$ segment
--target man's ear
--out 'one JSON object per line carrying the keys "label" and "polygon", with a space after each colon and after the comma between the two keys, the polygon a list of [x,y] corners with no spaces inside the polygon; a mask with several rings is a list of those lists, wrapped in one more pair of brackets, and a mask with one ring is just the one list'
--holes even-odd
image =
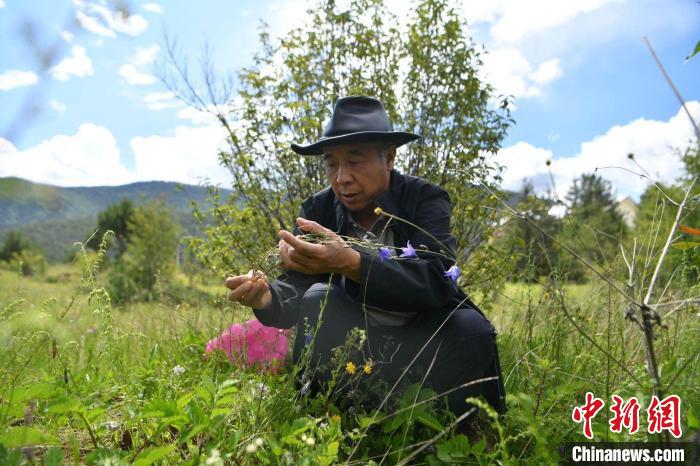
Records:
{"label": "man's ear", "polygon": [[389,145],[386,150],[386,163],[387,171],[390,171],[389,172],[393,169],[395,157],[396,155],[396,146],[392,145]]}

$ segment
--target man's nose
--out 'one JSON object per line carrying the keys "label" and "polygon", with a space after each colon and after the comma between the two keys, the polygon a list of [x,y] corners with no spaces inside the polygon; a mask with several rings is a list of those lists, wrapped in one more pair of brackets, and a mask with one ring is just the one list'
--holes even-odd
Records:
{"label": "man's nose", "polygon": [[340,165],[337,172],[336,176],[336,180],[338,184],[344,184],[348,183],[352,181],[352,176],[350,171],[348,167]]}

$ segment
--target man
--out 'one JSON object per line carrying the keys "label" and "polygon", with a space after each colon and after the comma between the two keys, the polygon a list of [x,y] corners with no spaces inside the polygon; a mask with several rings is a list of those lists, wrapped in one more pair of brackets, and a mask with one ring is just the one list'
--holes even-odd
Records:
{"label": "man", "polygon": [[[495,342],[495,329],[456,284],[458,271],[455,267],[456,241],[450,232],[451,202],[445,190],[420,178],[402,175],[392,169],[398,147],[419,138],[417,134],[395,131],[381,102],[371,97],[346,97],[338,100],[320,141],[306,146],[291,144],[294,151],[303,156],[322,156],[329,187],[310,197],[303,203],[294,233],[279,231],[279,253],[285,273],[272,283],[259,273],[230,277],[224,283],[230,290],[229,299],[252,307],[257,318],[265,325],[281,328],[297,327],[294,355],[296,363],[309,341],[309,329],[315,329],[322,311],[322,318],[312,346],[312,366],[319,369],[312,377],[317,384],[329,378],[332,349],[343,344],[349,331],[357,326],[367,332],[363,350],[370,354],[379,376],[390,385],[400,378],[409,382],[423,382],[439,393],[448,392],[449,407],[458,417],[468,409],[465,398],[482,394],[500,413],[505,410],[503,385]],[[325,241],[313,243],[298,237],[302,233],[324,235]],[[350,247],[341,237],[358,239],[361,243]]]}

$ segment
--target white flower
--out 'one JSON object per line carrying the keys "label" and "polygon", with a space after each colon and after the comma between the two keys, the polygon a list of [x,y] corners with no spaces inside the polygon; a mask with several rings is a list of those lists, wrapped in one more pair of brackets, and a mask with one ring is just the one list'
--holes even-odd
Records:
{"label": "white flower", "polygon": [[111,431],[118,429],[119,425],[119,423],[115,421],[109,421],[104,424],[107,429]]}
{"label": "white flower", "polygon": [[178,376],[184,373],[185,372],[185,368],[179,365],[176,365],[172,370],[173,374],[177,376]]}
{"label": "white flower", "polygon": [[220,456],[220,453],[218,449],[212,449],[210,455],[206,460],[205,464],[207,465],[214,466],[223,466],[223,462]]}
{"label": "white flower", "polygon": [[307,445],[312,446],[315,444],[315,439],[312,437],[308,437],[305,442]]}
{"label": "white flower", "polygon": [[258,447],[260,447],[262,446],[264,442],[262,438],[257,438],[254,440],[254,444]]}
{"label": "white flower", "polygon": [[254,453],[257,449],[257,445],[256,447],[255,443],[251,443],[246,446],[245,451],[248,453]]}

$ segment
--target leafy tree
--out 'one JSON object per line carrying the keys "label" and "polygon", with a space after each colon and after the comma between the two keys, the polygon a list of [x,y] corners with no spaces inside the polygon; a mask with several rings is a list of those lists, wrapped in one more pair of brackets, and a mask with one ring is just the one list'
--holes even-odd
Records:
{"label": "leafy tree", "polygon": [[16,270],[21,266],[21,272],[25,275],[31,275],[45,271],[46,262],[43,255],[37,246],[32,243],[21,231],[11,230],[7,234],[0,249],[0,261],[6,262],[9,268]]}
{"label": "leafy tree", "polygon": [[[566,197],[568,204],[567,216],[564,221],[560,240],[575,250],[581,255],[588,260],[601,266],[605,266],[617,256],[620,244],[624,241],[628,233],[628,229],[621,215],[616,209],[617,204],[614,198],[610,182],[593,173],[582,175],[575,180]],[[572,280],[582,280],[586,273],[582,265],[567,253],[561,257],[563,261],[563,270]]]}
{"label": "leafy tree", "polygon": [[494,202],[486,192],[474,186],[486,180],[487,156],[497,151],[510,123],[507,99],[494,108],[492,89],[478,78],[481,56],[466,35],[463,21],[449,0],[423,0],[416,3],[407,26],[400,30],[398,18],[379,0],[352,0],[345,9],[333,1],[321,1],[308,10],[308,22],[273,44],[265,30],[260,35],[261,49],[255,58],[254,65],[239,72],[240,90],[233,106],[230,88],[213,86],[211,66],[205,65],[206,98],[195,93],[185,66],[175,60],[170,64],[186,85],[166,75],[165,80],[180,97],[195,107],[213,112],[229,133],[229,149],[221,153],[221,163],[229,169],[236,198],[220,203],[211,214],[216,222],[208,231],[208,240],[199,243],[200,256],[219,271],[249,267],[250,260],[276,244],[275,235],[280,228],[291,229],[301,201],[327,184],[319,158],[298,156],[289,149],[290,142],[317,140],[334,102],[341,96],[363,94],[380,98],[397,127],[422,134],[425,139],[400,151],[396,164],[400,170],[444,185],[453,200],[453,229],[460,245],[460,262],[466,265],[465,284],[481,283],[484,289],[493,287],[493,279],[483,276],[483,270],[502,271],[503,267],[493,266],[501,258],[486,246],[479,249],[480,254],[469,257],[490,233],[493,224],[492,211],[483,208]]}
{"label": "leafy tree", "polygon": [[552,206],[552,201],[536,196],[532,183],[525,181],[518,195],[518,203],[515,209],[525,218],[509,218],[503,226],[501,242],[505,248],[513,250],[516,254],[514,279],[518,280],[523,279],[527,281],[537,280],[538,277],[549,275],[558,263],[559,253],[553,239],[558,235],[561,225],[560,220],[549,213]]}
{"label": "leafy tree", "polygon": [[92,249],[97,249],[99,245],[99,240],[106,231],[110,230],[114,232],[114,236],[116,243],[116,257],[120,256],[125,252],[129,236],[129,230],[128,225],[134,214],[134,204],[128,199],[125,198],[112,204],[98,214],[97,228],[98,232],[88,244]]}
{"label": "leafy tree", "polygon": [[171,212],[162,201],[153,201],[141,206],[136,207],[128,223],[128,229],[129,241],[124,254],[113,268],[110,278],[110,290],[113,297],[116,301],[122,301],[138,299],[152,300],[158,297],[161,285],[167,284],[171,277],[175,267],[178,242],[178,227]]}
{"label": "leafy tree", "polygon": [[16,254],[34,248],[31,242],[20,231],[12,230],[7,233],[7,234],[0,249],[0,260],[4,261],[8,261]]}

